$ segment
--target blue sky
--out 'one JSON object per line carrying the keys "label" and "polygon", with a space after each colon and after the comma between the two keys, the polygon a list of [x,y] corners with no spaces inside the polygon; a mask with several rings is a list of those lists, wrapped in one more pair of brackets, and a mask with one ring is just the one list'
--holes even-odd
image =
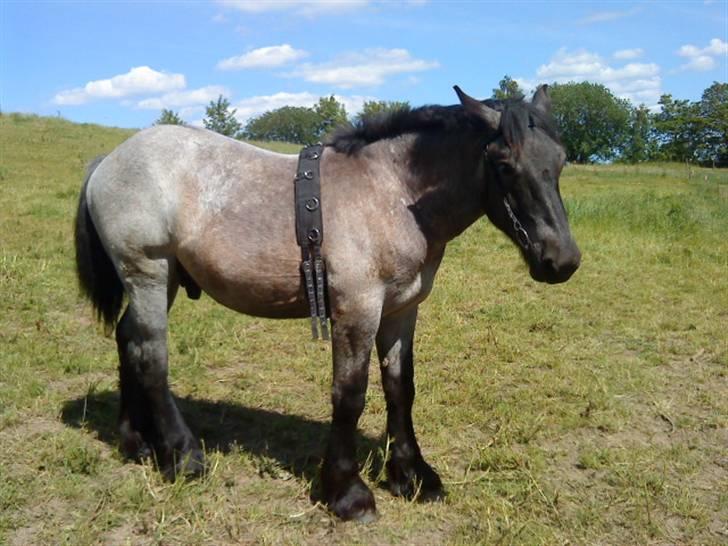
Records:
{"label": "blue sky", "polygon": [[62,116],[70,120],[126,127],[150,126],[163,108],[172,108],[190,123],[200,123],[207,103],[221,94],[229,98],[242,120],[282,105],[309,106],[321,96],[336,95],[353,115],[366,99],[405,100],[413,105],[455,103],[452,85],[458,84],[471,95],[486,99],[506,73],[530,90],[540,83],[589,80],[601,83],[636,104],[654,106],[662,93],[670,93],[676,98],[696,100],[713,81],[728,82],[728,0],[623,2],[537,1],[411,1],[343,0],[320,1],[68,2],[0,1],[0,108],[5,112],[19,111]]}

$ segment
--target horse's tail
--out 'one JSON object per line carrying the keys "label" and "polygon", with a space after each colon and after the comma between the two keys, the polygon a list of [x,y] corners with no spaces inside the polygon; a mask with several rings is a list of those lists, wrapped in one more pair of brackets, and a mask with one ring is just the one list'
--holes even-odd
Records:
{"label": "horse's tail", "polygon": [[86,191],[88,183],[93,173],[105,156],[101,156],[90,162],[81,191],[75,223],[75,243],[77,276],[82,293],[92,301],[98,320],[103,320],[108,331],[112,330],[116,323],[123,302],[124,288],[112,262],[102,244],[89,212],[86,197]]}

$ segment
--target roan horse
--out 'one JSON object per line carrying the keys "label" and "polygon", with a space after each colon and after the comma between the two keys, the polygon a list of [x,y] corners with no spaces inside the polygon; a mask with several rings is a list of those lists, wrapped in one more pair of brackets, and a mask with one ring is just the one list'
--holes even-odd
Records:
{"label": "roan horse", "polygon": [[[400,110],[338,131],[328,142],[321,159],[321,189],[325,238],[322,251],[327,263],[328,305],[332,322],[333,364],[332,423],[321,474],[323,497],[330,510],[343,519],[369,520],[376,514],[373,494],[360,477],[355,451],[356,425],[364,407],[371,349],[376,345],[387,406],[386,432],[391,441],[391,458],[386,463],[389,487],[395,495],[435,500],[444,494],[440,477],[422,457],[414,432],[411,413],[415,392],[413,380],[413,340],[418,306],[428,295],[447,243],[484,214],[518,246],[534,280],[555,283],[566,281],[579,266],[581,256],[570,232],[558,184],[565,157],[552,121],[546,86],[539,88],[532,100],[478,101],[455,87],[461,104]],[[139,132],[90,167],[81,193],[75,229],[77,267],[80,285],[109,329],[115,325],[120,363],[120,431],[122,451],[131,458],[152,456],[170,479],[180,472],[198,474],[204,469],[203,452],[179,411],[168,386],[167,315],[180,285],[193,297],[204,291],[221,304],[244,314],[275,318],[306,317],[308,310],[294,228],[293,180],[298,158],[266,151],[206,130],[174,126],[159,126]],[[117,323],[125,292],[129,305]]]}

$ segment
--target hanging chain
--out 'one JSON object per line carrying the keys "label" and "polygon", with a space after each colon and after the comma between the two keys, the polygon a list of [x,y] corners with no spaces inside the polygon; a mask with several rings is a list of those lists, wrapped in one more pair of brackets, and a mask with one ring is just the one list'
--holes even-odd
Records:
{"label": "hanging chain", "polygon": [[519,242],[524,249],[524,250],[528,250],[532,245],[530,238],[528,233],[515,215],[510,206],[506,196],[503,200],[505,207],[506,211],[512,223]]}

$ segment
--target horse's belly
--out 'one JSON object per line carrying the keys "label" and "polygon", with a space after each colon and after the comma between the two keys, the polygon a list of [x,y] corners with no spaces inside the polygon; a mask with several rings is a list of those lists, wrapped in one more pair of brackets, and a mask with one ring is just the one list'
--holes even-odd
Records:
{"label": "horse's belly", "polygon": [[217,285],[202,288],[214,299],[223,305],[241,313],[255,316],[271,318],[301,318],[306,316],[308,308],[303,298],[303,292],[298,287],[298,278],[293,279],[289,277],[285,278],[270,279],[250,278],[235,280],[227,279],[222,289]]}
{"label": "horse's belly", "polygon": [[264,256],[247,256],[242,253],[217,255],[210,251],[194,253],[181,249],[178,253],[178,259],[188,273],[204,292],[221,304],[236,311],[249,315],[273,318],[291,318],[306,317],[308,309],[303,291],[298,261]]}

